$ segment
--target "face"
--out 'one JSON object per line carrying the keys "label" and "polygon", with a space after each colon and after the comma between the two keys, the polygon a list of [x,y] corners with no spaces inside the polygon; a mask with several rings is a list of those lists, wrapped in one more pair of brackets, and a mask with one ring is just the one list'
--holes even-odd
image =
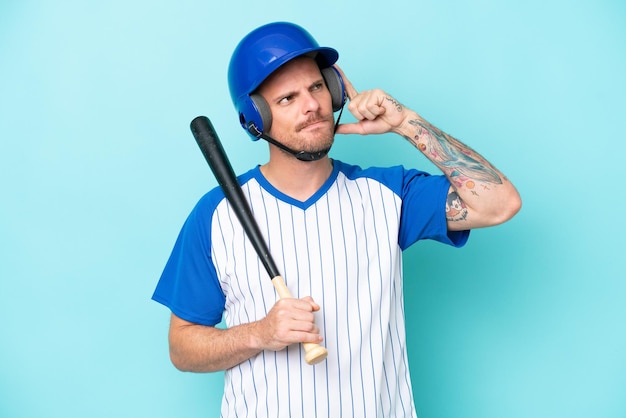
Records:
{"label": "face", "polygon": [[264,82],[257,92],[262,95],[269,105],[272,116],[272,124],[268,134],[275,139],[290,148],[310,152],[315,152],[329,148],[333,144],[334,130],[334,120],[330,93],[327,88],[315,60],[309,57],[299,57],[283,65]]}

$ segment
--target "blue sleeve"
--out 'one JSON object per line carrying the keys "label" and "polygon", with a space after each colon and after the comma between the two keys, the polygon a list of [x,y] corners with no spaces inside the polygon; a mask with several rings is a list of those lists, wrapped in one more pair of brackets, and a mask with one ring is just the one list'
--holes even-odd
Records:
{"label": "blue sleeve", "polygon": [[424,239],[431,239],[460,248],[466,243],[469,236],[469,231],[448,231],[446,216],[446,201],[450,184],[448,179],[442,175],[432,175],[416,170],[404,170],[402,192],[402,203],[399,244],[403,250],[419,240]]}
{"label": "blue sleeve", "polygon": [[155,290],[152,299],[168,307],[174,314],[183,319],[195,323],[211,326],[217,325],[221,321],[224,308],[225,298],[218,279],[216,270],[211,257],[211,221],[220,193],[214,191],[204,196],[192,211],[183,226]]}

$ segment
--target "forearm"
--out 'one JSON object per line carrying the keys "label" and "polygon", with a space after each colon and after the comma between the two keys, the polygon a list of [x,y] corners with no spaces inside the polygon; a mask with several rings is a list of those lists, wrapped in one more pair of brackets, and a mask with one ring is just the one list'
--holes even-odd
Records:
{"label": "forearm", "polygon": [[[516,214],[522,204],[518,192],[512,184],[503,174],[481,155],[466,145],[430,124],[416,113],[411,111],[398,131],[407,139],[441,170],[451,183],[453,190],[461,201],[459,210],[451,210],[447,213],[448,224],[451,229],[466,229],[494,225],[501,223],[509,219]],[[448,200],[454,200],[452,193]]]}
{"label": "forearm", "polygon": [[407,139],[441,170],[450,181],[451,185],[448,202],[457,200],[461,207],[460,212],[445,210],[449,230],[462,230],[499,224],[511,218],[521,208],[521,200],[515,188],[502,173],[475,151],[431,125],[417,114],[380,89],[370,90],[358,93],[341,71],[349,101],[348,108],[358,122],[339,125],[336,134],[356,134],[365,135],[392,132],[398,133]]}
{"label": "forearm", "polygon": [[174,316],[170,328],[169,340],[170,346],[170,356],[173,364],[181,371],[200,372],[213,372],[228,369],[254,356],[262,351],[255,338],[257,323],[249,323],[226,329],[222,329],[190,323]]}
{"label": "forearm", "polygon": [[171,361],[177,368],[184,371],[207,372],[223,370],[233,367],[265,350],[279,351],[294,343],[320,343],[322,338],[314,321],[314,313],[321,308],[308,296],[300,299],[288,298],[280,299],[270,310],[267,316],[260,320],[223,329],[201,325],[186,321],[173,314],[171,318],[169,338]]}

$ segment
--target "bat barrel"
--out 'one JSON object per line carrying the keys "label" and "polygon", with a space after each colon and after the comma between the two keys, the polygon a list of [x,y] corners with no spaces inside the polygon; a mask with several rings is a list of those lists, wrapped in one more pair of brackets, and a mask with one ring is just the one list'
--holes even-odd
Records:
{"label": "bat barrel", "polygon": [[191,121],[191,129],[196,141],[230,204],[262,262],[271,279],[280,274],[257,224],[248,203],[238,182],[237,178],[224,150],[220,140],[210,120],[205,116],[198,116]]}

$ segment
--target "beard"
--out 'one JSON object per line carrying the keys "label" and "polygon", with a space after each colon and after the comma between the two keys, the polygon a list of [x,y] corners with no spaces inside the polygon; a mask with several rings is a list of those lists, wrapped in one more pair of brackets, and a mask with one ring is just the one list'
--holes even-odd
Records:
{"label": "beard", "polygon": [[[334,117],[332,113],[325,115],[317,113],[295,127],[295,133],[290,141],[294,148],[302,151],[314,153],[325,150],[330,149],[334,142]],[[302,134],[302,131],[309,126],[319,122],[328,122],[312,130]]]}

